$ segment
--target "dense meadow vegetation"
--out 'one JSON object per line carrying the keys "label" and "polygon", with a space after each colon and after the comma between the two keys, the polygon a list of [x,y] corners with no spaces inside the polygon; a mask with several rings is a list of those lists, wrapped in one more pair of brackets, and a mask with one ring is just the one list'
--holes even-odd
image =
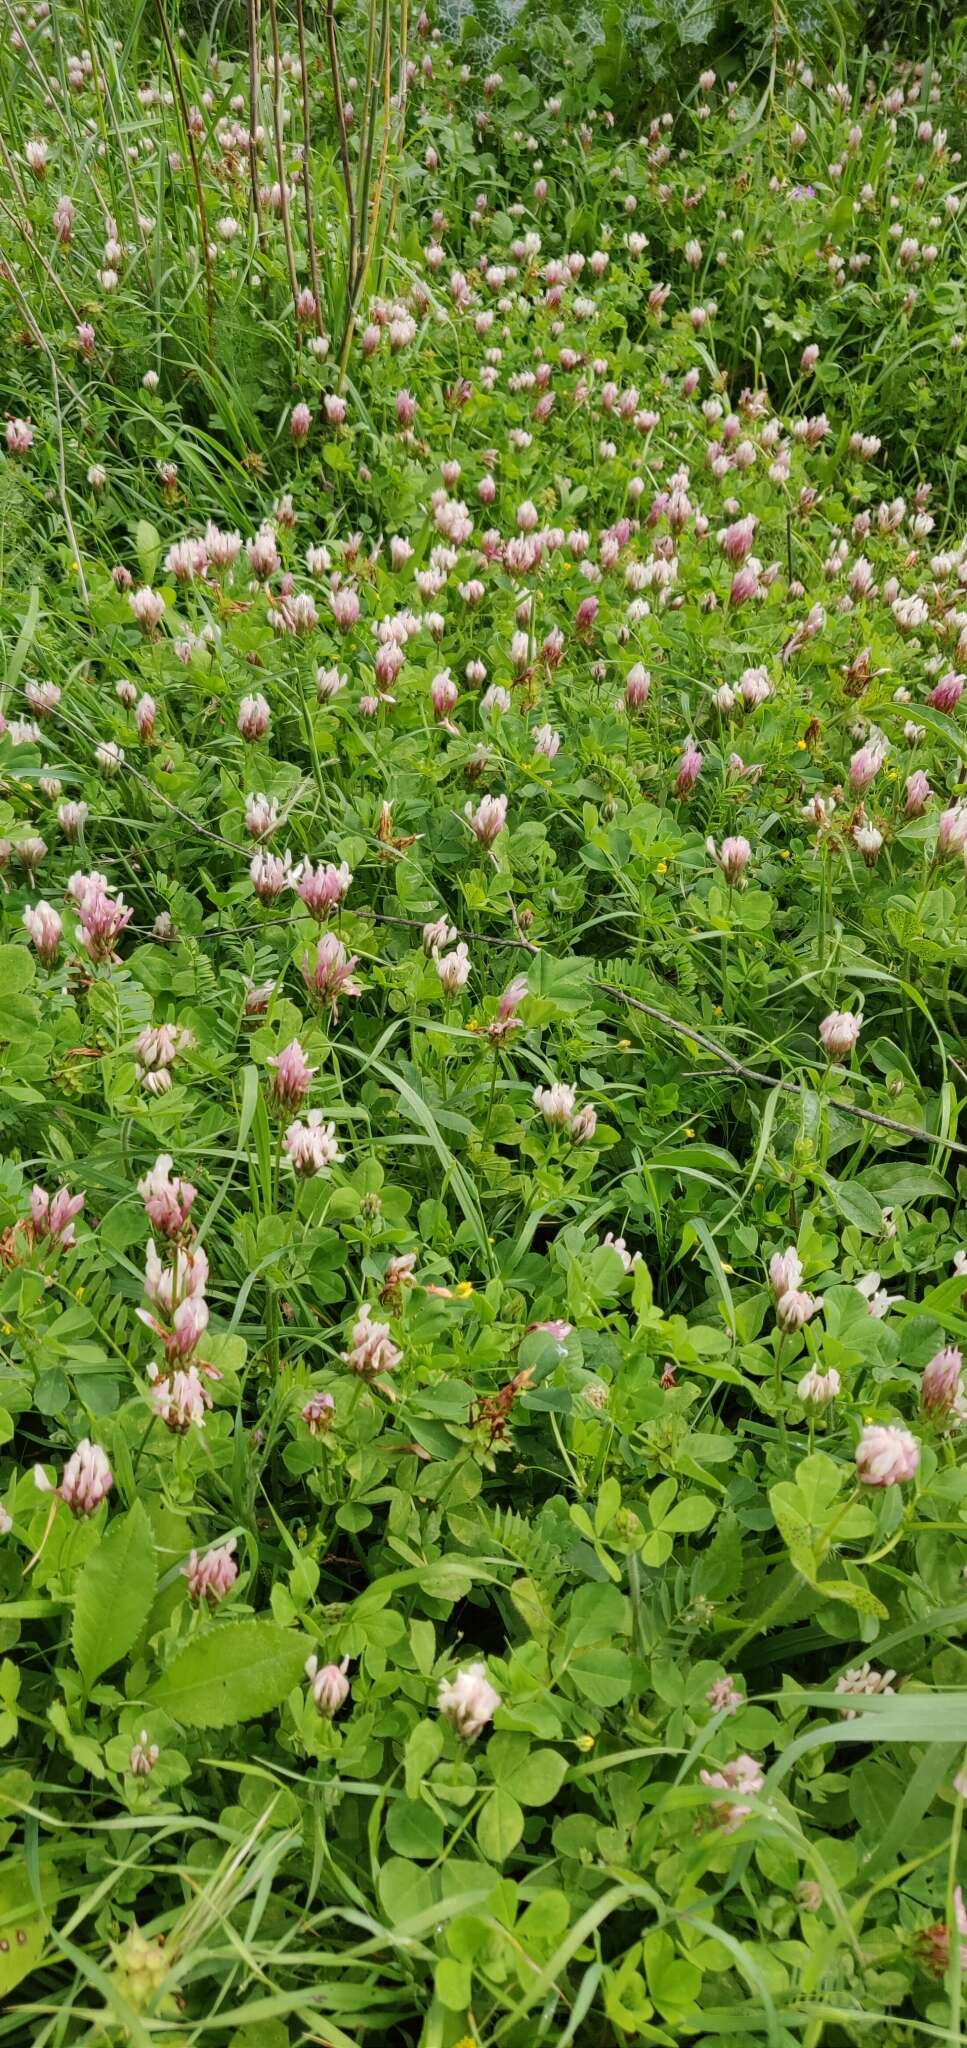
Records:
{"label": "dense meadow vegetation", "polygon": [[686,2041],[806,2048],[961,2042],[967,1962],[967,1401],[960,1352],[967,1335],[967,991],[967,324],[964,28],[910,16],[887,49],[846,9],[836,38],[669,4],[644,17],[536,6],[494,17],[260,0],[218,11],[0,1],[0,1746],[0,2043],[195,2048],[605,2048]]}

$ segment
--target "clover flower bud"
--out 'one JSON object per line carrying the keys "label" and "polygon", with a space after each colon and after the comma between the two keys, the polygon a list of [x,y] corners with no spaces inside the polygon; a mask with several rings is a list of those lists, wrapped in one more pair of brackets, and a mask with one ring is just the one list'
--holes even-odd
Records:
{"label": "clover flower bud", "polygon": [[506,827],[508,801],[506,795],[488,796],[482,798],[475,811],[471,802],[466,803],[464,815],[474,836],[483,847],[490,848]]}
{"label": "clover flower bud", "polygon": [[170,1239],[176,1238],[185,1230],[197,1192],[192,1184],[171,1175],[172,1159],[170,1155],[159,1155],[152,1169],[137,1184],[148,1217],[154,1228]]}
{"label": "clover flower bud", "polygon": [[283,1050],[279,1055],[269,1057],[267,1064],[275,1069],[272,1087],[274,1100],[281,1107],[298,1106],[309,1091],[313,1075],[319,1070],[308,1065],[299,1041],[294,1039]]}
{"label": "clover flower bud", "polygon": [[115,1481],[106,1454],[100,1446],[85,1437],[65,1463],[59,1487],[54,1487],[39,1464],[34,1469],[35,1482],[39,1490],[56,1494],[77,1518],[85,1518],[93,1514],[112,1488]]}
{"label": "clover flower bud", "polygon": [[749,841],[742,836],[726,837],[717,849],[713,837],[706,839],[706,850],[717,863],[730,887],[742,886],[744,872],[751,857],[752,850]]}
{"label": "clover flower bud", "polygon": [[330,1717],[338,1712],[350,1695],[350,1683],[345,1674],[348,1668],[348,1658],[344,1658],[340,1665],[332,1664],[321,1666],[316,1655],[309,1655],[304,1668],[309,1679],[312,1697],[319,1712]]}
{"label": "clover flower bud", "polygon": [[161,1753],[158,1744],[149,1744],[147,1729],[142,1729],[139,1737],[132,1747],[129,1759],[130,1773],[136,1777],[149,1777],[158,1761]]}
{"label": "clover flower bud", "polygon": [[798,1332],[817,1312],[821,1306],[821,1300],[798,1288],[792,1288],[782,1295],[776,1302],[776,1315],[778,1326],[783,1333],[790,1334]]}
{"label": "clover flower bud", "polygon": [[799,1380],[797,1387],[798,1398],[808,1407],[823,1407],[838,1396],[841,1384],[839,1374],[835,1368],[831,1368],[824,1374],[818,1368],[814,1367]]}
{"label": "clover flower bud", "polygon": [[41,900],[35,907],[27,906],[24,911],[22,921],[30,940],[43,964],[49,966],[57,957],[60,947],[63,927],[60,915],[48,902]]}
{"label": "clover flower bud", "polygon": [[302,1408],[300,1412],[301,1419],[313,1437],[327,1433],[331,1429],[335,1412],[335,1402],[333,1396],[326,1392],[317,1392],[312,1395]]}
{"label": "clover flower bud", "polygon": [[204,1600],[213,1608],[232,1589],[238,1576],[238,1568],[235,1562],[236,1538],[231,1538],[226,1544],[212,1549],[200,1558],[196,1550],[192,1551],[187,1563],[182,1568],[182,1575],[187,1579],[190,1599],[197,1604]]}
{"label": "clover flower bud", "polygon": [[931,1358],[923,1372],[921,1384],[921,1403],[925,1413],[934,1416],[948,1415],[957,1406],[961,1393],[962,1354],[957,1347],[951,1346],[942,1349]]}

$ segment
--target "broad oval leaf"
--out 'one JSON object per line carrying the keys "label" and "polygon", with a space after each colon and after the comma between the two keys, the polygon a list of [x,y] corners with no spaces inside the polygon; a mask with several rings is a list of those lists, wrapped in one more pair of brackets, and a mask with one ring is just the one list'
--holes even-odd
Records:
{"label": "broad oval leaf", "polygon": [[72,1646],[77,1663],[87,1687],[131,1650],[147,1620],[158,1580],[152,1528],[142,1503],[137,1501],[128,1513],[109,1522],[98,1548],[87,1559],[75,1583]]}
{"label": "broad oval leaf", "polygon": [[148,1693],[149,1703],[161,1707],[184,1726],[224,1727],[262,1715],[277,1707],[302,1676],[309,1645],[306,1637],[267,1621],[243,1619],[207,1628],[186,1643]]}

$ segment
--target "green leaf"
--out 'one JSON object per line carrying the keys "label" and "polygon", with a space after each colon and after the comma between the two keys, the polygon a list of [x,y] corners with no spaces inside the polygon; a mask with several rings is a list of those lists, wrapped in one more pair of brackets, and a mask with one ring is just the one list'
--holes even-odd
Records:
{"label": "green leaf", "polygon": [[573,1652],[567,1660],[566,1670],[573,1683],[583,1697],[599,1706],[615,1706],[627,1695],[631,1677],[631,1662],[626,1653],[621,1650],[592,1645]]}
{"label": "green leaf", "polygon": [[161,538],[153,523],[141,518],[137,523],[135,534],[135,547],[141,576],[145,584],[152,584],[161,548]]}
{"label": "green leaf", "polygon": [[502,1787],[496,1786],[478,1818],[476,1829],[477,1841],[484,1856],[493,1863],[502,1864],[521,1840],[524,1823],[522,1809],[512,1794]]}
{"label": "green leaf", "polygon": [[17,640],[0,689],[0,711],[5,707],[8,697],[15,687],[35,634],[40,612],[39,586],[32,584],[30,590],[27,608]]}
{"label": "green leaf", "polygon": [[35,977],[35,965],[33,956],[26,947],[14,944],[1,944],[0,949],[0,999],[21,993],[31,985]]}
{"label": "green leaf", "polygon": [[392,1802],[387,1816],[386,1835],[390,1848],[398,1854],[418,1861],[434,1859],[442,1850],[444,1833],[442,1817],[424,1802],[418,1799],[406,1798]]}
{"label": "green leaf", "polygon": [[438,1721],[422,1720],[412,1729],[407,1739],[404,1752],[405,1786],[407,1798],[411,1800],[416,1798],[421,1784],[442,1752],[443,1744],[443,1733]]}
{"label": "green leaf", "polygon": [[140,1499],[127,1514],[110,1521],[98,1546],[85,1563],[75,1583],[71,1646],[88,1690],[99,1676],[129,1652],[144,1627],[155,1593],[157,1574],[152,1529]]}
{"label": "green leaf", "polygon": [[878,1238],[882,1232],[882,1204],[875,1196],[855,1181],[848,1183],[836,1180],[832,1176],[824,1175],[821,1179],[821,1183],[839,1214],[863,1233]]}
{"label": "green leaf", "polygon": [[5,1999],[18,1983],[37,1969],[44,1948],[49,1921],[49,1909],[57,1894],[56,1876],[46,1864],[40,1874],[41,1907],[31,1895],[23,1858],[18,1856],[14,1861],[0,1866],[0,1998]]}
{"label": "green leaf", "polygon": [[185,1726],[224,1727],[266,1714],[279,1705],[303,1675],[308,1638],[267,1621],[244,1619],[206,1628],[183,1647],[147,1694],[149,1703],[162,1708]]}
{"label": "green leaf", "polygon": [[654,1930],[645,1937],[643,1948],[649,1991],[659,2011],[670,2020],[693,2011],[702,1983],[702,1972],[691,1962],[676,1955],[674,1943],[663,1930]]}
{"label": "green leaf", "polygon": [[465,2012],[470,2000],[472,1981],[472,1973],[468,1963],[444,1957],[436,1966],[434,1981],[437,1998],[449,2011]]}

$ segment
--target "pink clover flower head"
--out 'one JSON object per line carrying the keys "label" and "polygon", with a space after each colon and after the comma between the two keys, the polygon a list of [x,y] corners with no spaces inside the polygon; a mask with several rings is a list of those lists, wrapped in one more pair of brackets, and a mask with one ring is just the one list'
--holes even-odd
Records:
{"label": "pink clover flower head", "polygon": [[814,1366],[797,1383],[797,1397],[808,1407],[822,1408],[838,1396],[841,1387],[840,1376],[837,1370],[831,1367],[824,1373]]}
{"label": "pink clover flower head", "polygon": [[937,1417],[947,1416],[956,1408],[961,1396],[962,1353],[956,1346],[948,1346],[937,1352],[924,1369],[921,1384],[921,1401],[924,1413]]}
{"label": "pink clover flower head", "polygon": [[150,637],[156,633],[166,609],[166,601],[163,595],[147,586],[143,586],[129,593],[128,604],[136,622],[143,632]]}
{"label": "pink clover flower head", "polygon": [[95,871],[86,876],[78,871],[69,878],[68,891],[76,907],[78,920],[76,936],[78,943],[94,964],[115,959],[117,940],[130,921],[134,911],[126,905],[120,893],[113,898],[108,891],[106,877]]}
{"label": "pink clover flower head", "polygon": [[[184,1434],[193,1426],[204,1427],[206,1412],[212,1405],[212,1400],[195,1366],[180,1367],[168,1375],[156,1374],[152,1385],[151,1402],[155,1413],[173,1434]],[[176,1318],[184,1310],[198,1306],[185,1301],[176,1312]],[[204,1317],[207,1323],[207,1308]]]}
{"label": "pink clover flower head", "polygon": [[719,1771],[700,1770],[700,1782],[708,1788],[729,1793],[737,1792],[743,1797],[738,1801],[730,1799],[713,1802],[712,1813],[717,1824],[727,1833],[734,1832],[753,1809],[747,1802],[761,1790],[764,1783],[764,1775],[758,1763],[748,1755],[742,1754],[729,1762]]}
{"label": "pink clover flower head", "polygon": [[289,1125],[284,1135],[283,1148],[297,1175],[308,1176],[317,1174],[342,1159],[336,1140],[334,1123],[324,1122],[322,1110],[311,1109],[304,1120],[297,1120]]}
{"label": "pink clover flower head", "polygon": [[365,1378],[373,1378],[385,1372],[391,1372],[402,1362],[403,1352],[392,1340],[389,1325],[375,1320],[370,1305],[362,1304],[351,1333],[351,1348],[341,1356],[350,1369]]}
{"label": "pink clover flower head", "polygon": [[798,1254],[794,1247],[789,1247],[785,1252],[772,1254],[769,1264],[769,1280],[775,1299],[779,1300],[782,1296],[790,1291],[801,1287],[803,1276],[802,1264]]}
{"label": "pink clover flower head", "polygon": [[715,1681],[706,1693],[706,1701],[714,1714],[722,1711],[733,1713],[741,1706],[745,1704],[745,1698],[735,1678],[727,1674]]}
{"label": "pink clover flower head", "polygon": [[821,1299],[797,1288],[791,1288],[776,1301],[776,1316],[779,1329],[786,1334],[797,1333],[822,1307]]}
{"label": "pink clover flower head", "polygon": [[688,799],[702,771],[704,758],[700,750],[690,740],[679,763],[675,784],[675,794],[681,799]]}
{"label": "pink clover flower head", "polygon": [[308,864],[303,870],[297,886],[299,896],[313,916],[322,919],[343,902],[352,883],[352,872],[345,861],[337,867],[330,863],[321,863],[315,868]]}
{"label": "pink clover flower head", "polygon": [[946,809],[941,815],[938,827],[937,848],[938,856],[943,858],[963,853],[967,845],[967,804],[958,803]]}
{"label": "pink clover flower head", "polygon": [[46,1240],[64,1250],[72,1248],[75,1243],[74,1220],[83,1207],[85,1198],[83,1194],[71,1195],[66,1187],[60,1188],[52,1198],[43,1188],[35,1184],[31,1196],[31,1224],[35,1241],[40,1242]]}
{"label": "pink clover flower head", "polygon": [[268,730],[270,721],[270,707],[261,692],[241,698],[237,718],[237,728],[241,736],[249,742],[253,742],[263,737]]}
{"label": "pink clover flower head", "polygon": [[159,1155],[153,1168],[137,1184],[150,1223],[164,1236],[172,1239],[179,1236],[186,1227],[197,1192],[193,1184],[171,1175],[172,1159],[170,1155]]}
{"label": "pink clover flower head", "polygon": [[864,794],[869,788],[882,767],[885,757],[885,751],[881,744],[874,741],[861,746],[851,757],[848,776],[850,788],[857,794]]}
{"label": "pink clover flower head", "polygon": [[717,849],[711,835],[706,841],[706,850],[717,863],[730,887],[742,886],[745,870],[751,858],[752,850],[749,841],[740,835],[724,838]]}
{"label": "pink clover flower head", "polygon": [[570,1124],[575,1111],[575,1089],[568,1084],[557,1081],[546,1087],[536,1086],[532,1093],[532,1102],[551,1129],[562,1129]]}
{"label": "pink clover flower head", "polygon": [[59,913],[46,901],[41,900],[34,906],[28,906],[24,909],[22,921],[31,943],[42,963],[49,967],[56,959],[60,948],[63,926]]}
{"label": "pink clover flower head", "polygon": [[182,1567],[182,1574],[187,1580],[190,1599],[197,1604],[205,1601],[213,1608],[230,1592],[238,1577],[238,1569],[234,1556],[237,1547],[235,1538],[231,1538],[226,1544],[212,1549],[200,1557],[197,1551],[193,1550],[186,1565]]}
{"label": "pink clover flower head", "polygon": [[920,1461],[920,1448],[912,1434],[903,1427],[892,1425],[868,1425],[863,1431],[856,1448],[855,1461],[858,1478],[863,1485],[881,1488],[908,1481],[916,1474]]}
{"label": "pink clover flower head", "polygon": [[453,1680],[441,1680],[437,1702],[439,1710],[463,1741],[470,1742],[477,1739],[501,1705],[501,1697],[489,1681],[483,1662],[474,1662],[456,1675]]}
{"label": "pink clover flower head", "polygon": [[508,800],[505,794],[495,796],[485,795],[475,810],[471,802],[466,803],[464,815],[474,836],[482,846],[489,848],[506,828]]}
{"label": "pink clover flower head", "polygon": [[298,1040],[294,1039],[277,1055],[268,1057],[268,1065],[275,1069],[272,1087],[274,1099],[280,1107],[298,1106],[309,1092],[313,1076],[319,1070],[309,1065]]}
{"label": "pink clover flower head", "polygon": [[361,987],[354,975],[358,956],[349,957],[343,944],[333,932],[326,932],[318,939],[314,958],[307,953],[303,958],[301,969],[307,988],[317,1001],[331,1005],[334,1016],[338,1014],[338,1002],[343,996],[354,997],[361,993]]}
{"label": "pink clover flower head", "polygon": [[862,1027],[862,1018],[852,1013],[835,1011],[828,1014],[819,1025],[819,1037],[831,1061],[841,1062],[856,1047]]}
{"label": "pink clover flower head", "polygon": [[453,952],[435,956],[435,968],[445,994],[449,996],[457,994],[466,986],[471,970],[471,964],[466,943],[461,941]]}
{"label": "pink clover flower head", "polygon": [[499,999],[497,1012],[488,1028],[491,1039],[496,1040],[523,1026],[523,1020],[517,1013],[517,1006],[528,994],[527,976],[522,975],[514,978]]}
{"label": "pink clover flower head", "polygon": [[114,1477],[106,1454],[100,1446],[85,1437],[78,1445],[65,1464],[59,1486],[54,1487],[39,1464],[34,1469],[35,1482],[39,1490],[56,1494],[79,1520],[92,1515],[113,1487]]}

